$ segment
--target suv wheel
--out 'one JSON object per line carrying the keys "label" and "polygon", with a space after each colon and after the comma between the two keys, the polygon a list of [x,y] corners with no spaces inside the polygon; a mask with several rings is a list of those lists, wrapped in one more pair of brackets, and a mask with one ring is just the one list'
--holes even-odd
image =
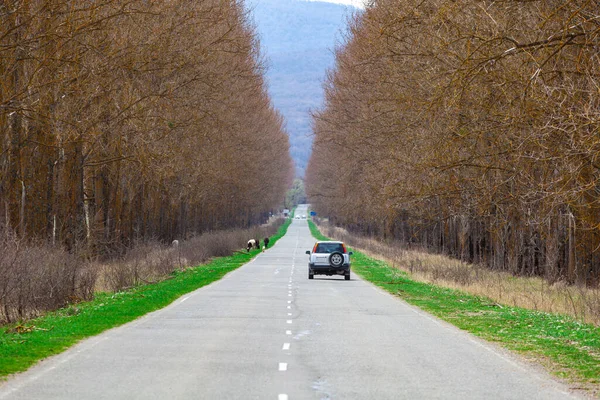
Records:
{"label": "suv wheel", "polygon": [[350,280],[350,272],[349,272],[345,274],[345,280]]}
{"label": "suv wheel", "polygon": [[329,262],[331,266],[336,267],[340,267],[342,266],[344,262],[344,258],[342,253],[338,252],[334,252],[330,255],[329,260]]}
{"label": "suv wheel", "polygon": [[314,278],[314,274],[309,270],[308,279],[312,279]]}

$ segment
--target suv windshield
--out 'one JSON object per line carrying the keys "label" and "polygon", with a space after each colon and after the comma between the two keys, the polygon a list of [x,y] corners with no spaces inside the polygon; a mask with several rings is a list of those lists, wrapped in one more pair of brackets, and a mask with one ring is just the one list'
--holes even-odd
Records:
{"label": "suv windshield", "polygon": [[339,252],[344,253],[344,251],[343,247],[341,243],[319,243],[316,248],[315,253],[326,253]]}

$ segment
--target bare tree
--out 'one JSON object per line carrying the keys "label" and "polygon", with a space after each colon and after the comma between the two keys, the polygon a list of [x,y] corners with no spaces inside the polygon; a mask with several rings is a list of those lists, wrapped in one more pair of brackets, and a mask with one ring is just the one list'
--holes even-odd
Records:
{"label": "bare tree", "polygon": [[337,223],[365,233],[402,239],[409,245],[419,245],[517,274],[536,275],[594,285],[600,281],[597,178],[598,130],[598,3],[587,1],[547,2],[495,2],[382,0],[351,21],[347,43],[337,51],[337,63],[326,84],[326,106],[315,115],[315,139],[312,158],[307,171],[307,191],[318,212],[332,217]]}

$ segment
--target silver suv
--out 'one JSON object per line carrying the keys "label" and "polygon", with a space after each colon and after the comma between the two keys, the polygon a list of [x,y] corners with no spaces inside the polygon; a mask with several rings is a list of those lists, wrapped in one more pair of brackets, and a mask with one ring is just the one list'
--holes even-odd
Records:
{"label": "silver suv", "polygon": [[353,252],[348,252],[344,243],[339,241],[320,241],[315,243],[312,251],[305,251],[309,255],[308,272],[308,278],[312,280],[315,274],[330,275],[344,275],[346,280],[350,280],[350,256]]}

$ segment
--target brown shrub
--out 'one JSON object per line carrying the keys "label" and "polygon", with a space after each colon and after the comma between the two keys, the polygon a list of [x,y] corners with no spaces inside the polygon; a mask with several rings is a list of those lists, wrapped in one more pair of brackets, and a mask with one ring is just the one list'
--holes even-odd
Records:
{"label": "brown shrub", "polygon": [[122,258],[110,263],[103,268],[103,277],[98,289],[102,290],[119,291],[140,285],[155,282],[164,279],[176,270],[189,266],[195,266],[206,262],[214,257],[228,256],[244,248],[249,239],[256,238],[263,241],[265,236],[272,236],[285,220],[280,218],[258,227],[210,232],[195,236],[187,240],[178,240],[177,245],[167,246],[157,241],[141,242],[135,244]]}
{"label": "brown shrub", "polygon": [[112,291],[120,291],[140,285],[160,281],[170,274],[178,268],[177,257],[177,249],[169,247],[157,241],[149,241],[145,242],[137,242],[128,250],[124,256],[106,265],[104,269],[103,279],[104,289]]}
{"label": "brown shrub", "polygon": [[244,249],[249,239],[259,239],[262,245],[265,237],[269,237],[276,233],[285,220],[284,218],[277,218],[267,224],[247,229],[241,229],[205,233],[194,237],[181,243],[178,247],[181,259],[186,261],[190,265],[196,265],[205,262],[211,258],[230,255],[235,252]]}
{"label": "brown shrub", "polygon": [[76,255],[46,244],[31,244],[17,239],[12,233],[4,232],[0,242],[0,322],[4,323],[34,317],[45,311],[53,310],[65,306],[70,303],[86,300],[92,297],[97,275],[94,269],[88,268],[83,260]]}

